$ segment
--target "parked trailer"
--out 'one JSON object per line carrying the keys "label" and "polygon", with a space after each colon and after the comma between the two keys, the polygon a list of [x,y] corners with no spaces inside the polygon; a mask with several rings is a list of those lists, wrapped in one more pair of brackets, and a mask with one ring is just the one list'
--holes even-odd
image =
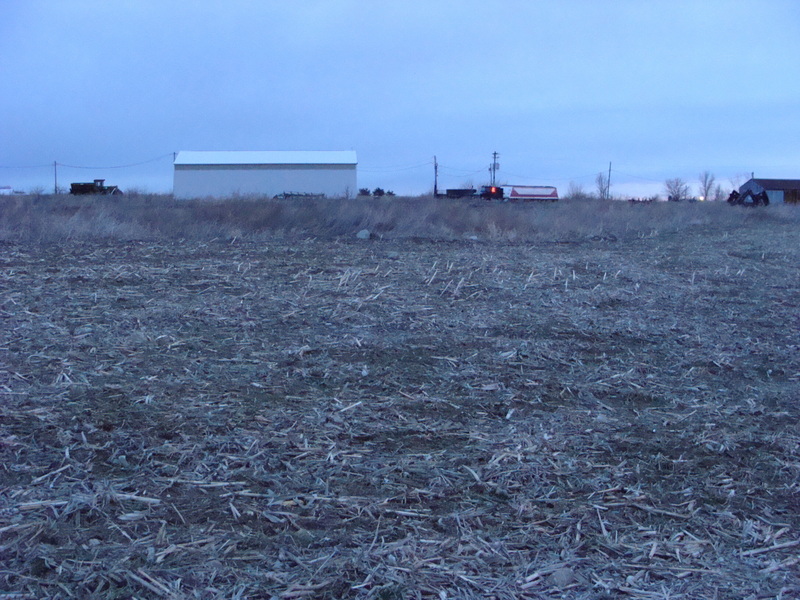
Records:
{"label": "parked trailer", "polygon": [[452,188],[450,189],[446,189],[445,197],[450,198],[467,198],[474,197],[478,195],[477,191],[473,188]]}
{"label": "parked trailer", "polygon": [[559,201],[557,188],[550,186],[503,186],[504,198],[510,201]]}

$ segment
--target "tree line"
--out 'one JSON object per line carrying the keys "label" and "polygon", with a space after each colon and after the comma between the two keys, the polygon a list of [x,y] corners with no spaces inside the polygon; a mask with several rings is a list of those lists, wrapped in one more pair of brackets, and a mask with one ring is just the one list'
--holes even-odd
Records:
{"label": "tree line", "polygon": [[371,196],[375,197],[390,196],[395,196],[394,192],[390,190],[386,190],[386,191],[379,187],[377,187],[372,191],[368,188],[360,188],[358,195],[361,196]]}
{"label": "tree line", "polygon": [[[714,174],[709,171],[703,171],[698,177],[697,195],[692,195],[691,185],[682,178],[675,178],[667,179],[664,183],[664,194],[670,201],[681,201],[693,199],[698,199],[714,201],[725,201],[728,194],[722,185],[718,183]],[[574,199],[588,199],[593,198],[603,200],[608,200],[612,199],[611,188],[608,174],[601,172],[596,176],[594,191],[587,192],[581,184],[570,182],[566,197]],[[732,181],[732,187],[737,188],[739,183]],[[647,200],[656,200],[655,196]]]}

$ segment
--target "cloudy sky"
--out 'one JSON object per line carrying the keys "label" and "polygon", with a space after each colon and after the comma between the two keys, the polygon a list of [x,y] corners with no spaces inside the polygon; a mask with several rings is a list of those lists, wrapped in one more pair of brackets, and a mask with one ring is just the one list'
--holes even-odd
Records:
{"label": "cloudy sky", "polygon": [[796,0],[224,0],[0,0],[0,186],[53,189],[55,161],[60,185],[102,177],[115,184],[157,192],[172,191],[172,153],[181,150],[357,150],[359,187],[382,187],[403,194],[421,194],[433,188],[433,156],[439,159],[441,188],[486,183],[492,151],[500,153],[498,178],[505,183],[556,185],[565,192],[571,182],[593,191],[596,174],[612,165],[612,193],[638,195],[662,192],[666,178],[681,177],[695,186],[700,171],[710,170],[725,187],[750,176],[800,178],[800,3]]}

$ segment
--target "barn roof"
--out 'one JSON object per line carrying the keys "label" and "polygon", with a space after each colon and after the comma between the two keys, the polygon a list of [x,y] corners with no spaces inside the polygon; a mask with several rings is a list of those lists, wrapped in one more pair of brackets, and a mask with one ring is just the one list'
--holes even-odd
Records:
{"label": "barn roof", "polygon": [[357,165],[356,151],[179,151],[173,164],[177,165],[312,165]]}
{"label": "barn roof", "polygon": [[773,191],[781,190],[783,191],[800,189],[800,180],[794,179],[769,179],[755,178],[750,180],[762,187],[763,189]]}

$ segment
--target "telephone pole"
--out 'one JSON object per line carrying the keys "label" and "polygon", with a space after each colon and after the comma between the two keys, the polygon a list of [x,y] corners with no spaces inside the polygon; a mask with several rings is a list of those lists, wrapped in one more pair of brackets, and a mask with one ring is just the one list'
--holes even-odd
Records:
{"label": "telephone pole", "polygon": [[435,175],[434,186],[434,197],[438,197],[438,165],[437,158],[438,157],[434,156],[434,171]]}
{"label": "telephone pole", "polygon": [[492,153],[493,161],[490,167],[490,184],[493,188],[496,184],[496,172],[499,168],[499,165],[497,161],[499,155],[496,151]]}
{"label": "telephone pole", "polygon": [[58,194],[58,188],[57,169],[57,161],[54,161],[54,195]]}
{"label": "telephone pole", "polygon": [[609,161],[609,166],[607,182],[606,191],[606,199],[610,201],[610,197],[611,175],[611,167],[612,163],[610,162]]}

